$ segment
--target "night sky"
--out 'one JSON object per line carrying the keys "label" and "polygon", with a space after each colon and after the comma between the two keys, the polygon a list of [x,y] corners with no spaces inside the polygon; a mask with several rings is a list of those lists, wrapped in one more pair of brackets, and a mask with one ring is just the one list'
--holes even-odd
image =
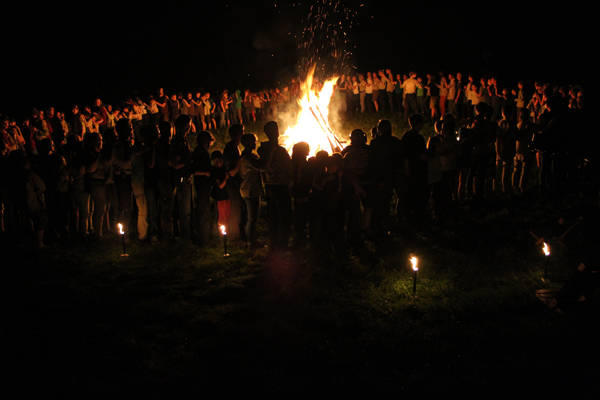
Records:
{"label": "night sky", "polygon": [[[423,1],[402,2],[345,0],[340,2],[290,1],[280,4],[275,1],[166,2],[152,0],[128,3],[108,1],[71,6],[48,3],[37,6],[24,2],[4,6],[1,26],[2,54],[2,88],[0,92],[0,113],[21,115],[34,106],[44,109],[51,105],[68,110],[73,103],[88,104],[97,96],[110,103],[137,93],[144,96],[163,86],[168,93],[193,90],[260,89],[281,84],[297,73],[299,66],[317,50],[331,71],[374,70],[385,68],[404,73],[414,69],[422,73],[439,71],[496,75],[509,86],[517,80],[539,78],[560,83],[579,81],[592,71],[596,41],[599,37],[591,2],[572,1],[567,4],[553,5],[548,2],[445,2]],[[319,37],[307,46],[305,27],[319,25],[317,5],[327,12],[326,24],[343,24],[334,30],[314,30]],[[315,6],[309,19],[310,5]],[[336,48],[336,57],[330,56]]]}

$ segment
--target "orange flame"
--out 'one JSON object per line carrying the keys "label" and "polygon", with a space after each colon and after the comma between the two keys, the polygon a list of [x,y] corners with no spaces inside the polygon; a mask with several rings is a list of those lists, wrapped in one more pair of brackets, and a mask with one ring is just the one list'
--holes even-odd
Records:
{"label": "orange flame", "polygon": [[543,249],[545,256],[549,256],[550,255],[550,251],[548,246],[545,242],[544,244]]}
{"label": "orange flame", "polygon": [[122,235],[124,235],[123,227],[121,223],[118,223],[119,233]]}
{"label": "orange flame", "polygon": [[410,260],[412,264],[412,269],[415,271],[419,270],[418,269],[418,265],[417,267],[418,261],[417,257],[414,256],[410,258]]}
{"label": "orange flame", "polygon": [[225,225],[221,225],[219,226],[221,231],[222,235],[226,235],[227,233],[226,234],[226,229]]}
{"label": "orange flame", "polygon": [[308,142],[310,149],[310,156],[315,155],[319,150],[324,150],[332,154],[340,141],[338,137],[332,131],[328,121],[329,109],[329,105],[334,89],[337,77],[327,80],[319,92],[313,91],[313,84],[314,66],[301,86],[302,94],[302,98],[298,100],[301,109],[298,115],[295,125],[288,127],[285,133],[282,137],[283,146],[290,152],[294,144],[300,142]]}

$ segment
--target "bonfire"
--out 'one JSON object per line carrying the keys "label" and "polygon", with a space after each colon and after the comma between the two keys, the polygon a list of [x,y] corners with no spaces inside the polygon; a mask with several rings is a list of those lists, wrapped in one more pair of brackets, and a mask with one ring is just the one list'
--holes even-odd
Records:
{"label": "bonfire", "polygon": [[310,155],[312,156],[319,151],[324,150],[331,154],[343,148],[342,142],[332,130],[329,123],[329,105],[331,100],[337,77],[332,78],[326,81],[318,93],[313,86],[313,82],[314,68],[308,75],[306,79],[301,86],[302,97],[298,101],[300,108],[296,123],[289,126],[282,137],[283,145],[290,154],[294,144],[301,142],[307,142],[310,147]]}

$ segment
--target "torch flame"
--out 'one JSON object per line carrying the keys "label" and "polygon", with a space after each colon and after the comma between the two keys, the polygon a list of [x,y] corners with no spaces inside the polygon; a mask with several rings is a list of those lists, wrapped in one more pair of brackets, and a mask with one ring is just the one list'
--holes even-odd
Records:
{"label": "torch flame", "polygon": [[549,256],[550,255],[550,251],[548,246],[545,242],[544,245],[543,249],[545,256]]}
{"label": "torch flame", "polygon": [[418,265],[417,267],[418,261],[417,257],[414,256],[410,258],[410,260],[412,264],[412,269],[415,271],[419,270],[418,269]]}
{"label": "torch flame", "polygon": [[227,233],[226,234],[226,229],[225,225],[220,225],[220,228],[222,235],[226,235]]}
{"label": "torch flame", "polygon": [[300,110],[295,125],[288,127],[285,133],[282,137],[283,146],[290,152],[294,144],[302,141],[308,143],[310,148],[310,156],[314,156],[319,151],[324,150],[331,154],[336,151],[336,147],[340,147],[341,141],[332,131],[328,121],[329,110],[328,108],[334,89],[337,77],[327,80],[320,91],[316,92],[313,88],[313,83],[314,67],[300,87],[303,93],[302,98],[298,100],[301,109]]}
{"label": "torch flame", "polygon": [[124,234],[123,227],[121,223],[118,223],[119,232],[122,236]]}

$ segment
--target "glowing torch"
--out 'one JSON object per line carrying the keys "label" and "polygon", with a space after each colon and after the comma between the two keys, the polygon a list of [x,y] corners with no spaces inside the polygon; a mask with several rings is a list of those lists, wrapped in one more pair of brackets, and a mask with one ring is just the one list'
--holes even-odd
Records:
{"label": "glowing torch", "polygon": [[545,256],[545,268],[544,279],[547,279],[548,275],[548,268],[550,252],[549,247],[544,241],[543,251]]}
{"label": "glowing torch", "polygon": [[220,229],[223,236],[224,253],[224,257],[228,257],[229,255],[227,251],[227,234],[225,225],[220,225]]}
{"label": "glowing torch", "polygon": [[413,272],[414,270],[413,277],[413,296],[417,295],[416,294],[417,279],[418,267],[418,261],[417,257],[413,256],[410,259],[412,266]]}
{"label": "glowing torch", "polygon": [[125,237],[125,233],[123,229],[123,225],[120,223],[118,224],[119,232],[120,235],[122,239],[123,254],[122,252],[121,257],[128,257],[128,255],[126,252]]}

